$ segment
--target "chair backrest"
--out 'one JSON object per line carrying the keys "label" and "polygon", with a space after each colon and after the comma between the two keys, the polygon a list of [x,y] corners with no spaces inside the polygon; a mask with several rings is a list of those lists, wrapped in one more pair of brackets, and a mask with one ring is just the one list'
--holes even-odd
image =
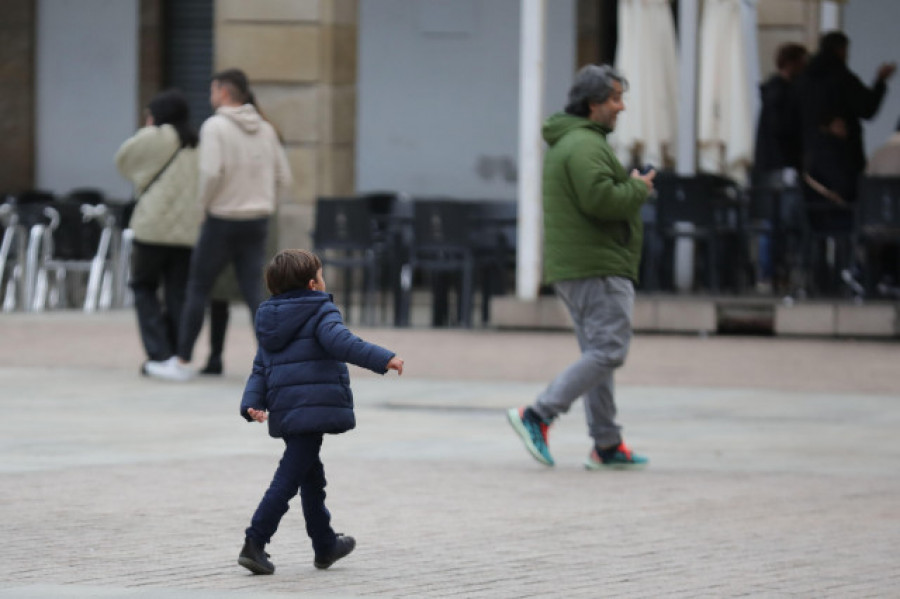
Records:
{"label": "chair backrest", "polygon": [[709,203],[708,190],[705,184],[692,177],[685,177],[677,175],[660,173],[655,179],[654,184],[657,193],[658,221],[660,228],[670,227],[674,222],[690,222],[697,226],[708,226],[712,224],[712,214]]}
{"label": "chair backrest", "polygon": [[98,205],[105,202],[105,194],[100,190],[92,188],[77,188],[72,190],[67,194],[66,199],[80,204]]}
{"label": "chair backrest", "polygon": [[858,229],[863,233],[870,235],[891,234],[896,235],[900,229],[900,177],[883,177],[865,176],[860,179],[856,207],[856,220]]}
{"label": "chair backrest", "polygon": [[55,197],[52,193],[41,190],[28,190],[15,195],[15,202],[21,225],[27,230],[37,224],[48,224],[49,220],[44,213],[44,208],[51,205],[55,202]]}
{"label": "chair backrest", "polygon": [[52,208],[56,210],[60,217],[59,226],[53,231],[54,241],[54,258],[61,260],[86,261],[91,260],[95,255],[98,249],[104,224],[99,220],[85,218],[82,206],[96,206],[93,196],[75,196],[71,195],[52,204]]}
{"label": "chair backrest", "polygon": [[383,216],[391,214],[397,201],[397,193],[384,191],[365,193],[362,197],[367,203],[371,212],[375,215]]}
{"label": "chair backrest", "polygon": [[734,183],[725,178],[711,175],[683,176],[667,173],[660,173],[654,181],[654,185],[657,192],[657,214],[658,224],[661,229],[669,228],[676,222],[692,222],[696,227],[707,228],[726,226],[736,224],[729,222],[727,211],[729,205],[739,198],[731,198],[735,190]]}
{"label": "chair backrest", "polygon": [[313,235],[316,250],[333,249],[355,250],[360,249],[369,249],[373,242],[374,223],[373,215],[368,202],[364,198],[350,197],[331,198],[319,197],[316,206],[315,229]]}
{"label": "chair backrest", "polygon": [[475,205],[471,202],[443,199],[420,199],[413,202],[413,223],[414,243],[417,248],[446,249],[468,249],[470,245],[476,213]]}
{"label": "chair backrest", "polygon": [[518,218],[518,203],[514,200],[484,200],[474,202],[475,233],[477,245],[482,248],[495,249],[515,250],[517,246]]}
{"label": "chair backrest", "polygon": [[55,195],[51,192],[43,190],[26,190],[15,195],[16,202],[18,205],[35,204],[46,204],[54,201]]}

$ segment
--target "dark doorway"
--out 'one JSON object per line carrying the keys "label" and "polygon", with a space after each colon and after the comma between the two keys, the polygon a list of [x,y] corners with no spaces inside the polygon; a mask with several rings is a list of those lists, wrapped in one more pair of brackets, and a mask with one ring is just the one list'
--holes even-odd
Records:
{"label": "dark doorway", "polygon": [[213,8],[214,0],[165,0],[162,8],[164,38],[163,49],[163,84],[165,88],[174,87],[180,89],[187,96],[191,113],[191,122],[198,128],[203,121],[211,115],[211,109],[209,105],[209,82],[213,66]]}

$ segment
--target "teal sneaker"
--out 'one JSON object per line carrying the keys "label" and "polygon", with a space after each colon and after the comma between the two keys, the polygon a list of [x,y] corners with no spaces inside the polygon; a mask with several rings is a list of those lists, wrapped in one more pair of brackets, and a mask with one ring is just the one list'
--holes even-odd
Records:
{"label": "teal sneaker", "polygon": [[589,457],[585,460],[584,465],[587,470],[618,469],[626,470],[639,469],[645,467],[648,463],[648,458],[635,453],[622,442],[617,446],[609,450],[598,452],[596,446],[592,451]]}
{"label": "teal sneaker", "polygon": [[507,417],[511,426],[521,438],[530,454],[539,462],[552,467],[555,463],[549,451],[547,443],[548,439],[549,423],[543,421],[529,408],[512,408],[507,411]]}

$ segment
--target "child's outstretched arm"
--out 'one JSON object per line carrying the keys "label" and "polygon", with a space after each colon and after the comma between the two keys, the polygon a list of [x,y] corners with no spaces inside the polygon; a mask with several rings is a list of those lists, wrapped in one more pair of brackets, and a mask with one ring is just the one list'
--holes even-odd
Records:
{"label": "child's outstretched arm", "polygon": [[248,422],[253,421],[262,422],[266,419],[260,420],[251,414],[251,411],[265,413],[267,409],[266,400],[267,384],[266,386],[265,372],[262,359],[262,349],[258,348],[257,353],[254,359],[253,368],[250,376],[246,384],[241,403],[240,413]]}
{"label": "child's outstretched arm", "polygon": [[[337,308],[333,307],[322,317],[317,326],[315,335],[321,346],[336,359],[353,364],[380,374],[385,374],[389,369],[400,370],[396,361],[393,368],[389,365],[396,356],[393,352],[375,344],[369,343],[354,335],[344,324]],[[403,360],[398,358],[401,369]]]}

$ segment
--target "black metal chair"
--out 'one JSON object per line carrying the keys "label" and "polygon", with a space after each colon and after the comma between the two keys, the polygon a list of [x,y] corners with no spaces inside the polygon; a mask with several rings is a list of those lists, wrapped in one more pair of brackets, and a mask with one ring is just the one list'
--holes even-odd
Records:
{"label": "black metal chair", "polygon": [[0,299],[3,311],[11,311],[24,304],[24,287],[25,261],[27,234],[24,228],[20,223],[20,218],[13,196],[4,196],[0,205],[0,230],[2,234],[0,238]]}
{"label": "black metal chair", "polygon": [[471,326],[475,268],[475,252],[473,248],[471,237],[475,215],[475,205],[470,202],[442,199],[425,200],[421,199],[413,201],[413,238],[408,262],[409,271],[404,278],[403,292],[406,297],[405,304],[408,308],[414,276],[418,273],[426,275],[430,280],[433,292],[432,313],[432,326],[449,325],[448,296],[448,275],[458,275],[457,314],[459,324],[467,327]]}
{"label": "black metal chair", "polygon": [[516,259],[518,224],[518,206],[516,200],[482,200],[474,203],[471,239],[474,252],[475,266],[482,293],[481,308],[481,317],[483,325],[490,321],[490,303],[493,296],[505,293],[509,281],[514,279]]}
{"label": "black metal chair", "polygon": [[[30,302],[26,309],[40,311],[48,307],[63,307],[70,304],[83,303],[83,310],[88,313],[111,305],[116,267],[114,240],[115,219],[103,203],[104,197],[98,192],[91,191],[87,193],[75,193],[43,206],[41,217],[30,229],[26,268]],[[84,275],[84,279],[76,280],[69,277],[72,273]]]}
{"label": "black metal chair", "polygon": [[17,306],[24,310],[29,311],[33,309],[36,270],[31,267],[28,258],[28,250],[31,243],[31,235],[35,226],[45,227],[50,221],[44,212],[45,208],[53,204],[56,198],[54,194],[45,190],[35,189],[24,191],[14,195],[10,201],[16,213],[18,242],[14,246],[19,264],[18,271],[14,270],[15,281],[8,281],[5,309],[12,309]]}
{"label": "black metal chair", "polygon": [[325,266],[343,270],[345,318],[349,323],[354,289],[354,273],[361,269],[363,280],[361,321],[366,324],[374,324],[376,291],[381,255],[384,248],[376,235],[376,225],[369,203],[362,197],[319,197],[316,205],[315,228],[313,234],[314,248]]}
{"label": "black metal chair", "polygon": [[[681,176],[670,173],[661,172],[655,179],[654,184],[657,194],[656,232],[664,243],[673,243],[679,239],[688,238],[703,246],[705,255],[704,268],[708,291],[716,293],[719,289],[717,243],[716,235],[718,227],[714,194],[709,182],[702,178]],[[673,276],[669,274],[664,279],[673,285]],[[663,273],[669,273],[668,268],[663,268]]]}
{"label": "black metal chair", "polygon": [[[860,179],[856,207],[854,241],[864,257],[864,287],[868,295],[874,293],[879,282],[885,275],[893,280],[893,286],[898,284],[900,261],[900,177],[883,177],[865,176]],[[891,267],[893,261],[893,272],[879,272]],[[892,252],[893,259],[888,258]],[[880,260],[876,261],[878,253]]]}

